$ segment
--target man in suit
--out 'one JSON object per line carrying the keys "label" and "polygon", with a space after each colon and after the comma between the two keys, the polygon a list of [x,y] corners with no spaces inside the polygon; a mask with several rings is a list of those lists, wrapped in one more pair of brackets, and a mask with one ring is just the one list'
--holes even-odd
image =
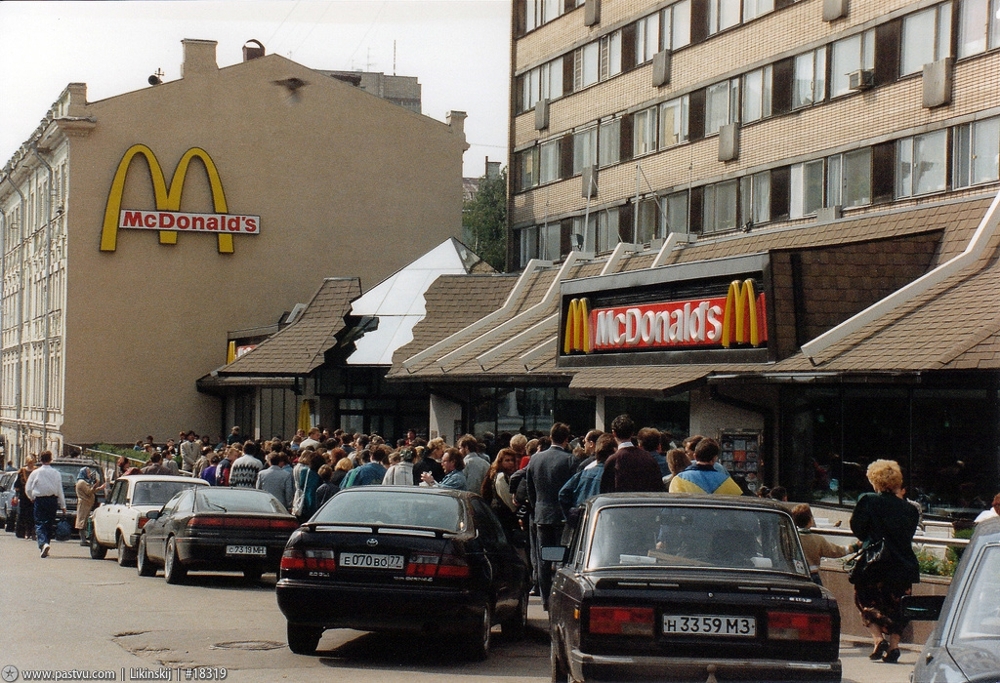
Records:
{"label": "man in suit", "polygon": [[[559,545],[565,521],[558,497],[560,490],[574,473],[575,463],[571,452],[568,447],[571,435],[569,426],[563,423],[555,423],[550,430],[552,446],[546,450],[534,454],[529,461],[525,475],[529,498],[533,511],[539,550],[543,547]],[[544,609],[548,610],[548,601],[552,580],[552,568],[550,563],[539,560],[536,572]]]}
{"label": "man in suit", "polygon": [[654,457],[642,449],[634,445],[632,439],[636,427],[630,416],[624,414],[615,418],[611,426],[611,431],[618,445],[617,451],[609,457],[605,464],[600,489],[602,493],[619,492],[663,492],[664,488],[659,466]]}

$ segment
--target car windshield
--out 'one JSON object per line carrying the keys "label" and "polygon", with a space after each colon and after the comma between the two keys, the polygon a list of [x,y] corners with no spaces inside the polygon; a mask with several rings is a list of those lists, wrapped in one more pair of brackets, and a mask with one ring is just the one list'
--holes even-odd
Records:
{"label": "car windshield", "polygon": [[586,565],[588,569],[629,566],[712,567],[777,571],[808,575],[794,526],[789,518],[775,511],[669,505],[624,505],[599,508]]}
{"label": "car windshield", "polygon": [[73,463],[57,463],[50,465],[60,473],[64,488],[71,489],[75,489],[76,482],[80,471],[84,466],[88,466],[94,477],[95,475],[100,483],[104,481],[103,472],[99,466],[95,465],[88,465]]}
{"label": "car windshield", "polygon": [[197,506],[198,511],[219,512],[287,513],[286,509],[272,496],[264,492],[251,489],[233,489],[217,487],[199,487],[199,492]]}
{"label": "car windshield", "polygon": [[327,522],[366,525],[388,525],[424,527],[453,532],[463,531],[466,527],[464,508],[458,499],[448,496],[410,492],[380,491],[360,489],[353,493],[349,490],[336,495],[316,513],[310,522]]}
{"label": "car windshield", "polygon": [[988,639],[993,640],[1000,638],[1000,546],[988,546],[984,550],[972,573],[969,587],[963,596],[954,631],[954,640],[958,642]]}
{"label": "car windshield", "polygon": [[162,481],[140,481],[135,484],[135,489],[132,498],[132,505],[150,505],[161,506],[177,493],[196,484],[186,482]]}

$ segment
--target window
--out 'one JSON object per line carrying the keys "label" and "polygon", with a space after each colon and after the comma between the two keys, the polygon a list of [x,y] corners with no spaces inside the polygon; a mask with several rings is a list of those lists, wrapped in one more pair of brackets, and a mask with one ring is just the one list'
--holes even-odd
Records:
{"label": "window", "polygon": [[634,128],[634,135],[633,156],[638,156],[652,152],[657,151],[657,107],[652,107],[635,113],[633,122]]}
{"label": "window", "polygon": [[621,143],[621,119],[613,119],[613,120],[602,123],[599,130],[599,163],[601,167],[607,166],[613,164],[618,163],[620,159]]}
{"label": "window", "polygon": [[798,218],[815,214],[823,205],[824,177],[824,162],[822,158],[811,162],[796,164],[791,167],[790,186],[790,218]]}
{"label": "window", "polygon": [[958,57],[964,57],[986,51],[1000,46],[1000,0],[961,0],[959,14],[958,45]]}
{"label": "window", "polygon": [[792,100],[792,107],[797,108],[811,105],[820,102],[825,98],[826,58],[826,48],[821,48],[796,57],[794,64],[794,74]]}
{"label": "window", "polygon": [[751,222],[755,224],[767,223],[770,219],[770,171],[763,172],[740,178],[741,219],[744,223]]}
{"label": "window", "polygon": [[660,105],[659,148],[663,149],[684,142],[688,139],[688,96],[683,97],[664,103]]}
{"label": "window", "polygon": [[685,233],[689,232],[689,219],[688,210],[689,196],[687,191],[670,194],[666,196],[665,200],[667,227],[667,231],[671,233]]}
{"label": "window", "polygon": [[563,95],[563,62],[560,58],[526,72],[520,77],[521,85],[519,112],[527,111],[535,107],[538,101],[542,99],[557,99]]}
{"label": "window", "polygon": [[563,0],[526,0],[527,6],[526,5],[525,26],[527,31],[532,30],[560,16],[564,5]]}
{"label": "window", "polygon": [[825,206],[830,207],[836,206],[849,207],[863,206],[871,203],[871,179],[872,157],[870,147],[846,153],[827,157],[827,174]]}
{"label": "window", "polygon": [[599,80],[605,80],[621,73],[622,67],[622,34],[620,30],[612,33],[601,38],[600,45],[600,67]]}
{"label": "window", "polygon": [[903,19],[900,76],[920,72],[925,64],[934,62],[950,55],[951,19],[951,3],[944,4],[907,16]]}
{"label": "window", "polygon": [[956,127],[954,137],[954,157],[953,186],[957,188],[1000,179],[1000,160],[997,155],[1000,151],[1000,118],[993,118]]}
{"label": "window", "polygon": [[591,253],[600,253],[613,250],[619,241],[618,228],[619,208],[611,208],[598,211],[590,215],[588,219],[586,229],[584,229],[584,217],[573,218],[573,229],[575,233],[583,236],[583,251]]}
{"label": "window", "polygon": [[573,175],[581,174],[585,167],[597,164],[598,138],[597,134],[598,130],[595,126],[585,130],[575,133],[573,137],[574,152],[573,157]]}
{"label": "window", "polygon": [[739,82],[737,78],[707,87],[706,93],[706,103],[705,136],[717,133],[722,126],[736,121],[739,108]]}
{"label": "window", "polygon": [[740,0],[709,0],[709,35],[714,34],[718,32],[737,25],[740,21]]}
{"label": "window", "polygon": [[520,266],[524,268],[532,258],[537,258],[538,254],[538,226],[533,226],[519,231],[520,239]]}
{"label": "window", "polygon": [[691,0],[683,0],[662,10],[662,44],[664,48],[676,50],[691,43]]}
{"label": "window", "polygon": [[538,227],[538,252],[541,259],[553,261],[558,261],[561,254],[561,224],[557,222]]}
{"label": "window", "polygon": [[746,122],[755,121],[771,115],[772,86],[772,67],[768,66],[748,73],[744,77],[744,94],[742,120]]}
{"label": "window", "polygon": [[905,197],[943,190],[946,186],[946,163],[947,129],[903,139],[897,142],[896,185],[896,197]]}
{"label": "window", "polygon": [[849,74],[860,69],[874,69],[874,31],[870,30],[833,43],[832,47],[831,70],[831,96],[838,96],[851,92],[849,85]]}
{"label": "window", "polygon": [[550,142],[544,143],[539,146],[539,183],[543,184],[554,181],[559,179],[559,165],[560,157],[559,140],[555,140]]}
{"label": "window", "polygon": [[743,9],[743,21],[746,22],[770,12],[774,11],[774,0],[744,0]]}
{"label": "window", "polygon": [[578,91],[599,81],[600,42],[593,42],[574,51],[574,91]]}
{"label": "window", "polygon": [[704,188],[703,211],[703,229],[705,233],[733,229],[737,228],[737,181],[733,180],[713,185],[709,185]]}
{"label": "window", "polygon": [[661,222],[661,211],[658,198],[649,198],[640,201],[637,206],[636,219],[636,243],[641,244],[647,244],[662,235]]}
{"label": "window", "polygon": [[635,40],[636,52],[636,64],[642,64],[651,60],[656,53],[660,50],[659,32],[660,14],[654,14],[638,21],[636,25],[636,36]]}
{"label": "window", "polygon": [[520,182],[519,187],[521,191],[526,190],[537,185],[539,181],[539,151],[537,146],[519,153],[520,160],[519,167]]}

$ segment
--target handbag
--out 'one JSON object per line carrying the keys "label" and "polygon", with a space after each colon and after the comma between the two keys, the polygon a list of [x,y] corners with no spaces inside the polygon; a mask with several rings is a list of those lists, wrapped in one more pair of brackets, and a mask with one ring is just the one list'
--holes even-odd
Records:
{"label": "handbag", "polygon": [[882,566],[887,558],[889,551],[883,538],[875,541],[866,541],[860,550],[845,563],[849,582],[853,584],[872,582],[878,579]]}

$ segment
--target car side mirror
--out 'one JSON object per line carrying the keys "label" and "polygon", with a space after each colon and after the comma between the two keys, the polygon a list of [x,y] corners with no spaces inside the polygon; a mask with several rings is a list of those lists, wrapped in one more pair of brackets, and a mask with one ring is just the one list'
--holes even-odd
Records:
{"label": "car side mirror", "polygon": [[160,511],[154,510],[146,512],[145,517],[149,520],[153,520],[157,519],[160,515]]}
{"label": "car side mirror", "polygon": [[541,557],[544,562],[555,562],[561,564],[565,564],[568,548],[564,546],[543,546],[541,549]]}
{"label": "car side mirror", "polygon": [[911,595],[909,596],[903,596],[901,600],[901,606],[903,617],[910,620],[920,620],[933,621],[939,618],[945,597],[938,595]]}

